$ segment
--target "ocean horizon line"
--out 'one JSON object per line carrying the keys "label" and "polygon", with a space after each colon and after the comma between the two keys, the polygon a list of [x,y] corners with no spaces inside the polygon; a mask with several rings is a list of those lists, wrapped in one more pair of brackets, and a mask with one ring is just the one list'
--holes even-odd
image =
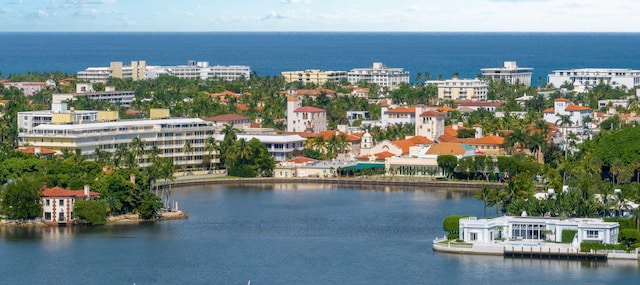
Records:
{"label": "ocean horizon line", "polygon": [[471,34],[482,35],[591,35],[629,35],[640,34],[640,31],[636,32],[621,32],[599,31],[507,31],[0,31],[0,34],[373,34],[377,35],[384,34],[400,34],[404,35],[411,34],[436,35],[454,35],[458,34],[463,35]]}

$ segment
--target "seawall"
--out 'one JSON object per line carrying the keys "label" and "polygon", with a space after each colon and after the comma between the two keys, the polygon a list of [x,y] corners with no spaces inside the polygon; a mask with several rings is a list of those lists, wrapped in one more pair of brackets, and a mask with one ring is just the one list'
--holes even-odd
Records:
{"label": "seawall", "polygon": [[[171,183],[172,187],[181,186],[193,186],[217,184],[226,185],[230,184],[237,185],[264,184],[262,183],[284,184],[288,183],[293,184],[329,184],[339,186],[395,186],[410,187],[441,188],[459,190],[479,190],[484,186],[488,186],[496,188],[503,188],[505,184],[501,183],[478,181],[467,182],[461,181],[440,181],[424,180],[412,178],[392,178],[382,179],[360,178],[240,178],[218,177],[196,176],[182,176]],[[163,187],[168,185],[159,181],[158,187]]]}

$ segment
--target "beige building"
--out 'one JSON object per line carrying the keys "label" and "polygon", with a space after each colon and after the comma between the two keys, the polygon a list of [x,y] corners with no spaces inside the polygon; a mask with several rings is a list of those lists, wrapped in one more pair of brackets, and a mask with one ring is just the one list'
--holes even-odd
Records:
{"label": "beige building", "polygon": [[428,110],[422,105],[420,105],[415,108],[415,117],[417,118],[415,124],[415,135],[425,137],[435,142],[440,136],[444,134],[445,124],[445,113],[432,110]]}
{"label": "beige building", "polygon": [[316,69],[308,69],[304,71],[286,71],[280,72],[286,83],[299,82],[304,84],[308,84],[310,83],[318,85],[322,85],[327,82],[330,81],[338,83],[343,79],[347,80],[347,71],[324,71]]}
{"label": "beige building", "polygon": [[465,79],[454,78],[446,80],[439,80],[427,81],[427,84],[433,84],[437,86],[438,90],[438,99],[447,100],[467,100],[482,101],[487,100],[488,88],[487,82],[477,79]]}
{"label": "beige building", "polygon": [[145,61],[141,60],[142,61],[132,61],[130,65],[126,66],[121,62],[110,62],[109,67],[90,67],[77,73],[78,80],[92,82],[107,83],[110,77],[124,79],[131,79],[135,81],[145,79],[147,66]]}

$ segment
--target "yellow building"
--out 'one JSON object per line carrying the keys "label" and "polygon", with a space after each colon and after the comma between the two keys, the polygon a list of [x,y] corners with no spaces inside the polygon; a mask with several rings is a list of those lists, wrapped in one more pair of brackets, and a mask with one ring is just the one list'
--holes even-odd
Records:
{"label": "yellow building", "polygon": [[328,81],[332,81],[336,83],[340,82],[343,79],[347,79],[347,71],[323,71],[315,69],[309,69],[304,71],[284,71],[281,73],[285,80],[285,83],[300,82],[304,84],[313,83],[311,84],[322,85]]}

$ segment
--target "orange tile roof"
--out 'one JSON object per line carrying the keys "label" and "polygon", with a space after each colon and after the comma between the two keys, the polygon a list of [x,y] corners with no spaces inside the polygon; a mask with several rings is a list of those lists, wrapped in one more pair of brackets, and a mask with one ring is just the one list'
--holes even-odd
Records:
{"label": "orange tile roof", "polygon": [[287,160],[286,162],[291,162],[297,164],[301,164],[311,162],[317,161],[316,160],[309,158],[301,156]]}
{"label": "orange tile roof", "polygon": [[421,136],[415,136],[410,138],[407,140],[411,141],[416,144],[431,144],[435,143],[431,140],[425,137]]}
{"label": "orange tile roof", "polygon": [[559,101],[566,102],[570,102],[570,100],[566,98],[561,98],[563,97],[559,98],[558,98],[553,101],[557,101],[555,102]]}
{"label": "orange tile roof", "polygon": [[375,154],[376,160],[383,160],[389,157],[393,157],[396,155],[392,153],[387,151],[385,151],[380,153]]}
{"label": "orange tile roof", "polygon": [[545,113],[555,113],[555,109],[553,107],[551,108],[546,109],[542,112]]}
{"label": "orange tile roof", "polygon": [[590,111],[591,109],[587,107],[583,106],[570,104],[571,105],[567,106],[565,110],[568,111]]}
{"label": "orange tile roof", "polygon": [[442,106],[437,108],[437,110],[440,112],[456,112],[459,110],[445,106]]}
{"label": "orange tile roof", "polygon": [[326,110],[310,106],[303,106],[305,107],[301,107],[294,110],[294,112],[299,113],[321,113],[326,112]]}
{"label": "orange tile roof", "polygon": [[445,113],[434,111],[425,111],[419,116],[424,117],[444,117],[445,115]]}
{"label": "orange tile roof", "polygon": [[481,138],[475,139],[474,139],[469,143],[475,145],[479,144],[488,145],[503,145],[504,143],[504,137],[489,135],[490,136],[485,136]]}
{"label": "orange tile roof", "polygon": [[[57,187],[49,188],[45,188],[41,190],[41,197],[76,197],[78,198],[87,196],[84,194],[84,190],[69,190],[56,186]],[[96,197],[100,195],[100,193],[91,191],[89,193],[90,198],[91,197]]]}
{"label": "orange tile roof", "polygon": [[388,107],[390,106],[390,102],[389,104],[388,100],[384,99],[386,100],[380,100],[382,101],[378,102],[378,105],[381,107]]}
{"label": "orange tile roof", "polygon": [[[17,151],[28,154],[36,154],[36,149],[37,147],[22,147],[15,150]],[[44,155],[52,155],[56,153],[56,151],[48,148],[42,147],[38,147],[41,149],[40,150],[39,154]]]}
{"label": "orange tile roof", "polygon": [[334,136],[339,135],[344,135],[346,140],[352,142],[357,142],[361,140],[361,138],[357,136],[351,135],[343,132],[339,132],[332,130],[325,130],[327,131],[323,131],[316,135],[320,135],[326,140],[327,140]]}
{"label": "orange tile roof", "polygon": [[393,109],[388,110],[386,113],[415,113],[415,106],[411,106],[409,107],[400,107]]}
{"label": "orange tile roof", "polygon": [[142,111],[129,109],[125,111],[125,114],[128,115],[138,115],[143,113]]}
{"label": "orange tile roof", "polygon": [[428,154],[443,155],[460,155],[465,154],[466,150],[462,145],[461,143],[453,142],[444,142],[442,143],[436,144],[432,146],[428,149],[426,153]]}
{"label": "orange tile roof", "polygon": [[393,144],[401,148],[403,152],[403,154],[409,153],[410,147],[417,145],[413,142],[409,140],[396,140],[391,142],[393,143]]}

